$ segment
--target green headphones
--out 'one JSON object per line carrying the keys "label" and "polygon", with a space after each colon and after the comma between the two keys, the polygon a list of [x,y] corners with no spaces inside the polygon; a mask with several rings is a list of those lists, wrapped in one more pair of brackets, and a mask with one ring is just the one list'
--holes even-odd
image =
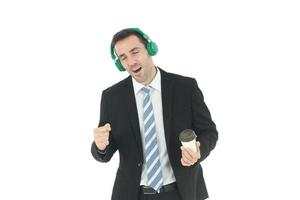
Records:
{"label": "green headphones", "polygon": [[[146,41],[148,41],[146,48],[149,55],[152,56],[156,55],[158,51],[158,47],[157,47],[156,43],[153,42],[149,37],[139,29],[137,28],[129,28],[133,31],[137,33],[143,37]],[[114,49],[114,48],[111,44],[111,57],[114,61],[116,66],[119,70],[120,71],[125,71],[125,69],[121,63],[121,62],[116,55]]]}

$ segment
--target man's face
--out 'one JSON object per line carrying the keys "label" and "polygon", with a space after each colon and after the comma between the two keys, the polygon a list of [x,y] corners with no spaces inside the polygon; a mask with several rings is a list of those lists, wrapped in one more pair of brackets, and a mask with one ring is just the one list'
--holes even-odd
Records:
{"label": "man's face", "polygon": [[156,70],[151,57],[148,53],[147,50],[144,45],[139,39],[136,35],[131,35],[124,39],[119,41],[115,44],[115,49],[116,53],[122,64],[129,74],[138,82],[145,85],[149,84],[155,76]]}

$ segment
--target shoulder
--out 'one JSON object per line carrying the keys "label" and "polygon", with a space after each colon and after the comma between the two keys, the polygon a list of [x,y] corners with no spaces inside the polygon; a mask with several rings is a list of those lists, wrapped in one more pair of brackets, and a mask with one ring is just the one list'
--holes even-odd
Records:
{"label": "shoulder", "polygon": [[189,86],[196,84],[198,83],[196,82],[195,78],[187,76],[185,76],[178,74],[167,72],[161,69],[160,69],[162,76],[163,79],[164,77],[167,81],[171,81],[171,82],[176,85]]}
{"label": "shoulder", "polygon": [[193,96],[196,95],[202,99],[203,99],[203,95],[201,90],[199,87],[197,82],[195,78],[172,73],[164,72],[166,71],[161,70],[162,72],[162,85],[163,83],[163,79],[165,80],[164,83],[165,84],[170,84],[173,86],[175,94],[176,92],[178,96],[183,96],[187,97],[191,95]]}
{"label": "shoulder", "polygon": [[107,95],[111,95],[120,93],[124,88],[126,86],[131,83],[131,78],[129,75],[128,77],[109,87],[103,90],[103,94]]}

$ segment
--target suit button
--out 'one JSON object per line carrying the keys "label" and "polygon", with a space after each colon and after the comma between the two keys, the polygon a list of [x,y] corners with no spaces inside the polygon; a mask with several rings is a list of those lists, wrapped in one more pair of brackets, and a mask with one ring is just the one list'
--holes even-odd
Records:
{"label": "suit button", "polygon": [[143,163],[141,162],[139,162],[138,165],[138,167],[141,167]]}

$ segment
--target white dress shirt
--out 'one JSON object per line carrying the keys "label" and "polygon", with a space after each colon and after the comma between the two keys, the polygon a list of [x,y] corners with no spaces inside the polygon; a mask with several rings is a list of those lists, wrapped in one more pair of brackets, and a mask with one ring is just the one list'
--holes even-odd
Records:
{"label": "white dress shirt", "polygon": [[[157,137],[157,141],[159,149],[160,159],[162,169],[163,181],[163,185],[172,183],[176,181],[172,168],[170,164],[169,157],[167,151],[165,136],[163,118],[162,104],[161,87],[161,76],[160,72],[157,67],[157,72],[155,77],[149,85],[151,89],[150,93],[150,97],[153,107],[155,122]],[[144,132],[143,115],[143,106],[144,94],[141,90],[141,88],[145,87],[143,84],[139,83],[134,79],[132,78],[133,85],[135,96],[138,114],[140,129],[143,148],[143,152],[144,154],[145,142]],[[144,163],[142,168],[142,172],[140,185],[148,185],[147,178],[145,159],[145,153],[144,156]]]}

